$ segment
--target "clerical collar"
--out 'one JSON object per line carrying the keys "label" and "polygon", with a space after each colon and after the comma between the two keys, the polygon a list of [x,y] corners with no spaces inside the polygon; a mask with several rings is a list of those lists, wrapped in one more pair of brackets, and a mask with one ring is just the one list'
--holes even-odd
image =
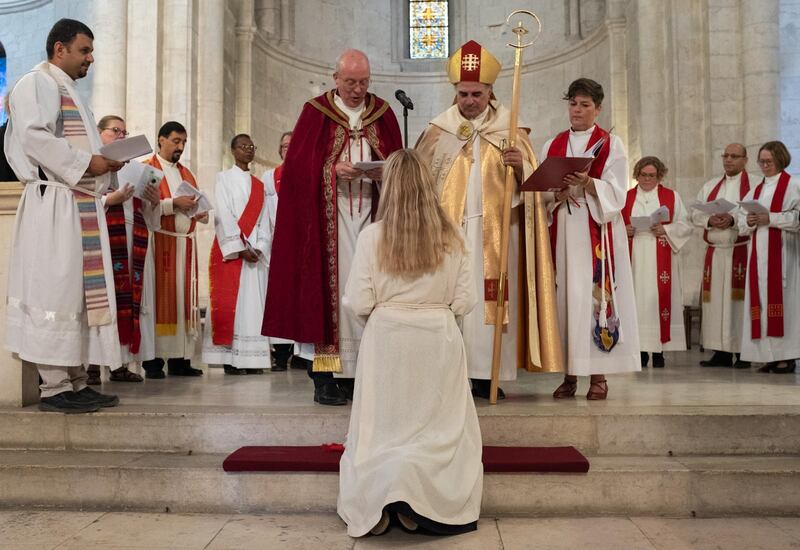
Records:
{"label": "clerical collar", "polygon": [[339,108],[349,115],[349,118],[351,118],[351,124],[353,117],[360,117],[361,113],[365,110],[366,100],[362,102],[359,106],[355,107],[350,107],[346,105],[344,101],[338,94],[333,94],[334,101]]}
{"label": "clerical collar", "polygon": [[163,166],[165,165],[173,167],[177,164],[167,160],[162,157],[157,152],[157,157],[159,161],[159,163]]}
{"label": "clerical collar", "polygon": [[596,126],[597,125],[592,125],[591,127],[586,130],[574,130],[570,127],[570,134],[575,135],[582,135],[591,134],[593,133]]}
{"label": "clerical collar", "polygon": [[250,172],[248,168],[248,170],[242,170],[238,165],[234,164],[233,167],[235,169],[243,173],[248,173]]}
{"label": "clerical collar", "polygon": [[742,172],[740,172],[732,176],[728,176],[726,173],[726,180],[731,180],[729,181],[737,180],[741,178]]}

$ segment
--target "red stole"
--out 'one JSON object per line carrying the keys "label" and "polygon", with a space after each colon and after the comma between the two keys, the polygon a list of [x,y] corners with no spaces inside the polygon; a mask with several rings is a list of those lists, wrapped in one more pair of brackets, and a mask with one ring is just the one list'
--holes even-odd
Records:
{"label": "red stole", "polygon": [[[747,242],[748,238],[741,235],[736,241],[734,246],[731,278],[732,282],[731,300],[744,300],[745,277],[747,266],[747,248],[742,244]],[[708,229],[705,229],[703,237],[708,246],[706,252],[704,262],[702,299],[707,304],[711,299],[711,281],[714,247],[708,240]],[[739,194],[739,201],[743,200],[750,190],[748,172],[742,172]],[[714,201],[726,179],[724,175],[708,195],[706,202]]]}
{"label": "red stole", "polygon": [[[216,236],[211,251],[209,266],[212,338],[214,345],[232,346],[235,316],[241,272],[244,260],[239,258],[225,262]],[[248,201],[238,221],[240,232],[240,238],[244,242],[254,229],[264,205],[264,184],[257,178],[251,175],[251,189]]]}
{"label": "red stole", "polygon": [[133,216],[132,249],[130,259],[128,254],[126,225],[123,204],[108,207],[106,217],[111,251],[117,309],[117,323],[120,345],[128,345],[132,354],[138,353],[141,337],[139,316],[141,307],[144,265],[148,244],[148,230],[141,211],[142,203],[139,198],[133,197]]}
{"label": "red stole", "polygon": [[[767,277],[767,337],[784,337],[782,275],[782,230],[768,226]],[[750,308],[751,326],[751,338],[755,340],[761,338],[761,301],[759,287],[759,276],[757,252],[757,227],[751,238],[751,252],[748,271],[749,275]],[[770,207],[770,212],[782,212],[783,203],[790,179],[790,175],[783,171],[779,177]],[[758,200],[766,180],[764,178],[754,192],[753,200]]]}
{"label": "red stole", "polygon": [[[177,288],[176,275],[177,263],[177,237],[155,231],[154,236],[154,243],[156,307],[156,336],[176,335],[177,330]],[[193,248],[187,236],[184,284],[184,320],[191,319],[192,271],[197,271],[193,256]],[[161,230],[175,233],[175,215],[161,215]],[[178,163],[177,167],[182,180],[197,188],[195,178],[187,168]],[[165,176],[160,183],[160,192],[161,200],[171,198],[171,193]],[[156,154],[145,162],[157,169],[162,170]],[[196,223],[193,218],[187,234],[191,235],[195,229]]]}
{"label": "red stole", "polygon": [[277,166],[274,170],[273,174],[274,186],[277,195],[280,191],[280,186],[283,169],[283,164]]}
{"label": "red stole", "polygon": [[[656,283],[658,294],[660,333],[660,340],[662,344],[671,341],[670,326],[671,322],[672,258],[672,250],[666,238],[660,236],[656,241]],[[672,223],[674,218],[675,200],[675,192],[659,184],[657,190],[658,197],[660,206],[665,206],[669,212],[669,219],[666,223]],[[632,210],[638,190],[638,185],[627,192],[625,207],[622,212],[625,224],[629,226]],[[629,246],[631,257],[633,252],[632,239],[629,237]]]}

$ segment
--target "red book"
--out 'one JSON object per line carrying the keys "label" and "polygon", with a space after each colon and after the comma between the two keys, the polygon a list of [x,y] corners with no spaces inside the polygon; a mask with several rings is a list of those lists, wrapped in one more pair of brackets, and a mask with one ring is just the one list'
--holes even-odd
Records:
{"label": "red book", "polygon": [[520,191],[558,191],[567,186],[563,182],[564,177],[575,172],[587,172],[595,157],[548,157],[520,187]]}

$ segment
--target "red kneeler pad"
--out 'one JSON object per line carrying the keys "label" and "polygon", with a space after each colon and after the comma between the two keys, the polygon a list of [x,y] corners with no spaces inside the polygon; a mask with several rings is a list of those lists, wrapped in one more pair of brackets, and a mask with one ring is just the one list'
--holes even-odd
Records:
{"label": "red kneeler pad", "polygon": [[[223,463],[223,469],[227,472],[262,472],[267,471],[338,472],[340,458],[343,452],[341,446],[335,444],[319,446],[251,446],[241,447],[226,458]],[[533,472],[542,473],[585,473],[589,471],[589,463],[586,457],[573,447],[511,447],[483,446],[483,456],[484,472],[489,473]]]}

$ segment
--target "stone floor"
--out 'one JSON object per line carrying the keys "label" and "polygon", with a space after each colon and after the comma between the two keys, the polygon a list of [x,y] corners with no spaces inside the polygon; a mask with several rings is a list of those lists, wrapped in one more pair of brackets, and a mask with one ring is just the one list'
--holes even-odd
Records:
{"label": "stone floor", "polygon": [[[476,400],[480,414],[529,412],[531,406],[551,408],[553,413],[587,409],[600,412],[620,408],[640,407],[705,406],[800,406],[800,373],[787,375],[757,373],[756,369],[736,370],[729,368],[701,368],[697,362],[706,356],[695,349],[691,351],[666,353],[667,369],[645,368],[642,372],[609,376],[609,397],[607,402],[589,402],[582,397],[588,389],[588,379],[580,380],[578,398],[574,400],[554,401],[550,395],[562,380],[562,375],[520,372],[517,381],[500,384],[508,397],[497,406],[490,406],[485,400]],[[206,374],[200,378],[167,377],[163,380],[147,380],[143,383],[104,382],[102,392],[119,394],[123,407],[192,410],[201,409],[207,412],[218,410],[280,410],[290,413],[330,411],[340,413],[343,407],[325,407],[312,403],[312,383],[302,370],[243,376],[225,375],[221,368],[204,368]]]}
{"label": "stone floor", "polygon": [[11,550],[55,549],[64,550],[85,550],[238,549],[311,549],[428,548],[470,550],[514,549],[571,550],[575,548],[591,548],[595,550],[675,550],[698,549],[750,550],[787,550],[800,548],[800,518],[683,519],[624,517],[567,519],[481,518],[477,532],[450,538],[437,538],[405,533],[396,528],[383,536],[352,539],[345,532],[344,524],[335,514],[255,515],[187,515],[173,514],[0,511],[0,548]]}

